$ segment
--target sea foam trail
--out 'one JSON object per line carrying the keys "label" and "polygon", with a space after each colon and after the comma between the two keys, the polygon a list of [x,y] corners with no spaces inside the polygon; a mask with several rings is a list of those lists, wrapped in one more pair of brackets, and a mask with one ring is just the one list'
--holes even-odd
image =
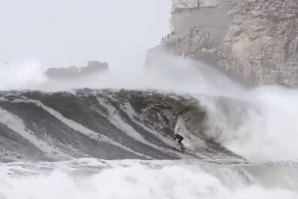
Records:
{"label": "sea foam trail", "polygon": [[55,147],[54,141],[49,137],[42,137],[38,138],[34,133],[27,129],[22,120],[17,116],[1,108],[0,109],[0,123],[1,123],[11,129],[30,142],[40,150],[44,152],[49,158],[60,159],[69,159],[70,157],[65,153]]}
{"label": "sea foam trail", "polygon": [[30,100],[30,102],[34,103],[38,106],[39,106],[58,119],[63,123],[69,127],[93,139],[100,141],[109,143],[113,145],[121,148],[125,150],[135,154],[138,156],[148,158],[150,158],[146,156],[130,149],[130,148],[124,146],[116,142],[105,136],[95,132],[87,128],[82,125],[75,122],[74,121],[64,117],[63,115],[51,108],[45,105],[38,101]]}

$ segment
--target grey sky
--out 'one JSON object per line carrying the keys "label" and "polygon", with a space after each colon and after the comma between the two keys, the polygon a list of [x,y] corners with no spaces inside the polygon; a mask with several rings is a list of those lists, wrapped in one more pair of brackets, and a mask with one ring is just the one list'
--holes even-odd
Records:
{"label": "grey sky", "polygon": [[44,66],[51,67],[66,66],[74,64],[83,64],[87,61],[93,59],[109,62],[114,70],[128,70],[137,67],[144,61],[144,56],[147,49],[156,45],[160,42],[161,37],[169,32],[170,0],[27,0],[23,1],[17,0],[0,0],[0,15],[1,33],[0,42],[1,46],[0,51],[0,59],[5,60],[16,60],[20,61],[30,59],[38,59]]}

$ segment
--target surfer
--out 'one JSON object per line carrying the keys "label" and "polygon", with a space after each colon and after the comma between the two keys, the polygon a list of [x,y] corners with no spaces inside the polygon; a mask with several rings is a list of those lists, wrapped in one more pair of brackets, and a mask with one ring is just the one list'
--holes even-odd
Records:
{"label": "surfer", "polygon": [[175,134],[173,139],[176,140],[177,139],[178,140],[178,144],[182,145],[183,147],[183,143],[182,142],[184,138],[183,136],[179,134]]}

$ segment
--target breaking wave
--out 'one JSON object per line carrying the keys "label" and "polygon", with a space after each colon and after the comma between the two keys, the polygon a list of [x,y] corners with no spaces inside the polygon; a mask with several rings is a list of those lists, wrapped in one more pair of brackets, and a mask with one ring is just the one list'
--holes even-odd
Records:
{"label": "breaking wave", "polygon": [[[265,87],[253,89],[242,88],[214,70],[199,66],[200,70],[185,67],[185,60],[176,60],[175,65],[162,59],[160,64],[172,67],[150,75],[145,78],[139,76],[140,84],[115,77],[104,77],[99,83],[104,87],[114,89],[81,89],[65,91],[72,87],[50,88],[53,92],[39,91],[4,91],[0,92],[0,181],[0,198],[30,198],[34,199],[51,198],[202,198],[297,198],[297,164],[298,150],[296,146],[298,109],[296,103],[298,99],[297,91],[280,87]],[[175,133],[183,134],[186,149],[182,150],[178,144],[172,140]],[[97,81],[91,88],[99,86]],[[175,83],[182,78],[183,83]],[[48,83],[45,87],[49,88],[52,84]],[[113,85],[107,82],[115,80]],[[83,87],[88,85],[84,85],[74,87]],[[58,82],[57,87],[62,83]]]}
{"label": "breaking wave", "polygon": [[[41,92],[4,92],[0,94],[0,121],[2,148],[1,156],[2,161],[37,160],[58,161],[76,158],[124,159],[173,159],[194,158],[215,160],[222,159],[245,160],[243,158],[230,151],[206,134],[208,129],[208,115],[205,109],[196,98],[189,96],[181,96],[171,93],[161,93],[154,91],[108,90],[96,90],[85,89],[72,92],[45,93]],[[181,133],[185,138],[184,142],[187,150],[182,152],[179,145],[172,140],[175,133]]]}

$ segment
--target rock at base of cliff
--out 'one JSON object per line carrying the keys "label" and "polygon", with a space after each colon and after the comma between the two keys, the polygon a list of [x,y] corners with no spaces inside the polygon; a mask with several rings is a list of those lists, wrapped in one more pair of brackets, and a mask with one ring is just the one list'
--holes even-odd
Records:
{"label": "rock at base of cliff", "polygon": [[107,63],[103,63],[98,61],[89,61],[87,65],[88,66],[80,67],[72,66],[68,67],[56,68],[50,68],[45,72],[46,76],[50,79],[61,79],[59,80],[68,79],[73,79],[86,76],[96,74],[94,73],[104,74],[108,72],[109,71],[109,67]]}

